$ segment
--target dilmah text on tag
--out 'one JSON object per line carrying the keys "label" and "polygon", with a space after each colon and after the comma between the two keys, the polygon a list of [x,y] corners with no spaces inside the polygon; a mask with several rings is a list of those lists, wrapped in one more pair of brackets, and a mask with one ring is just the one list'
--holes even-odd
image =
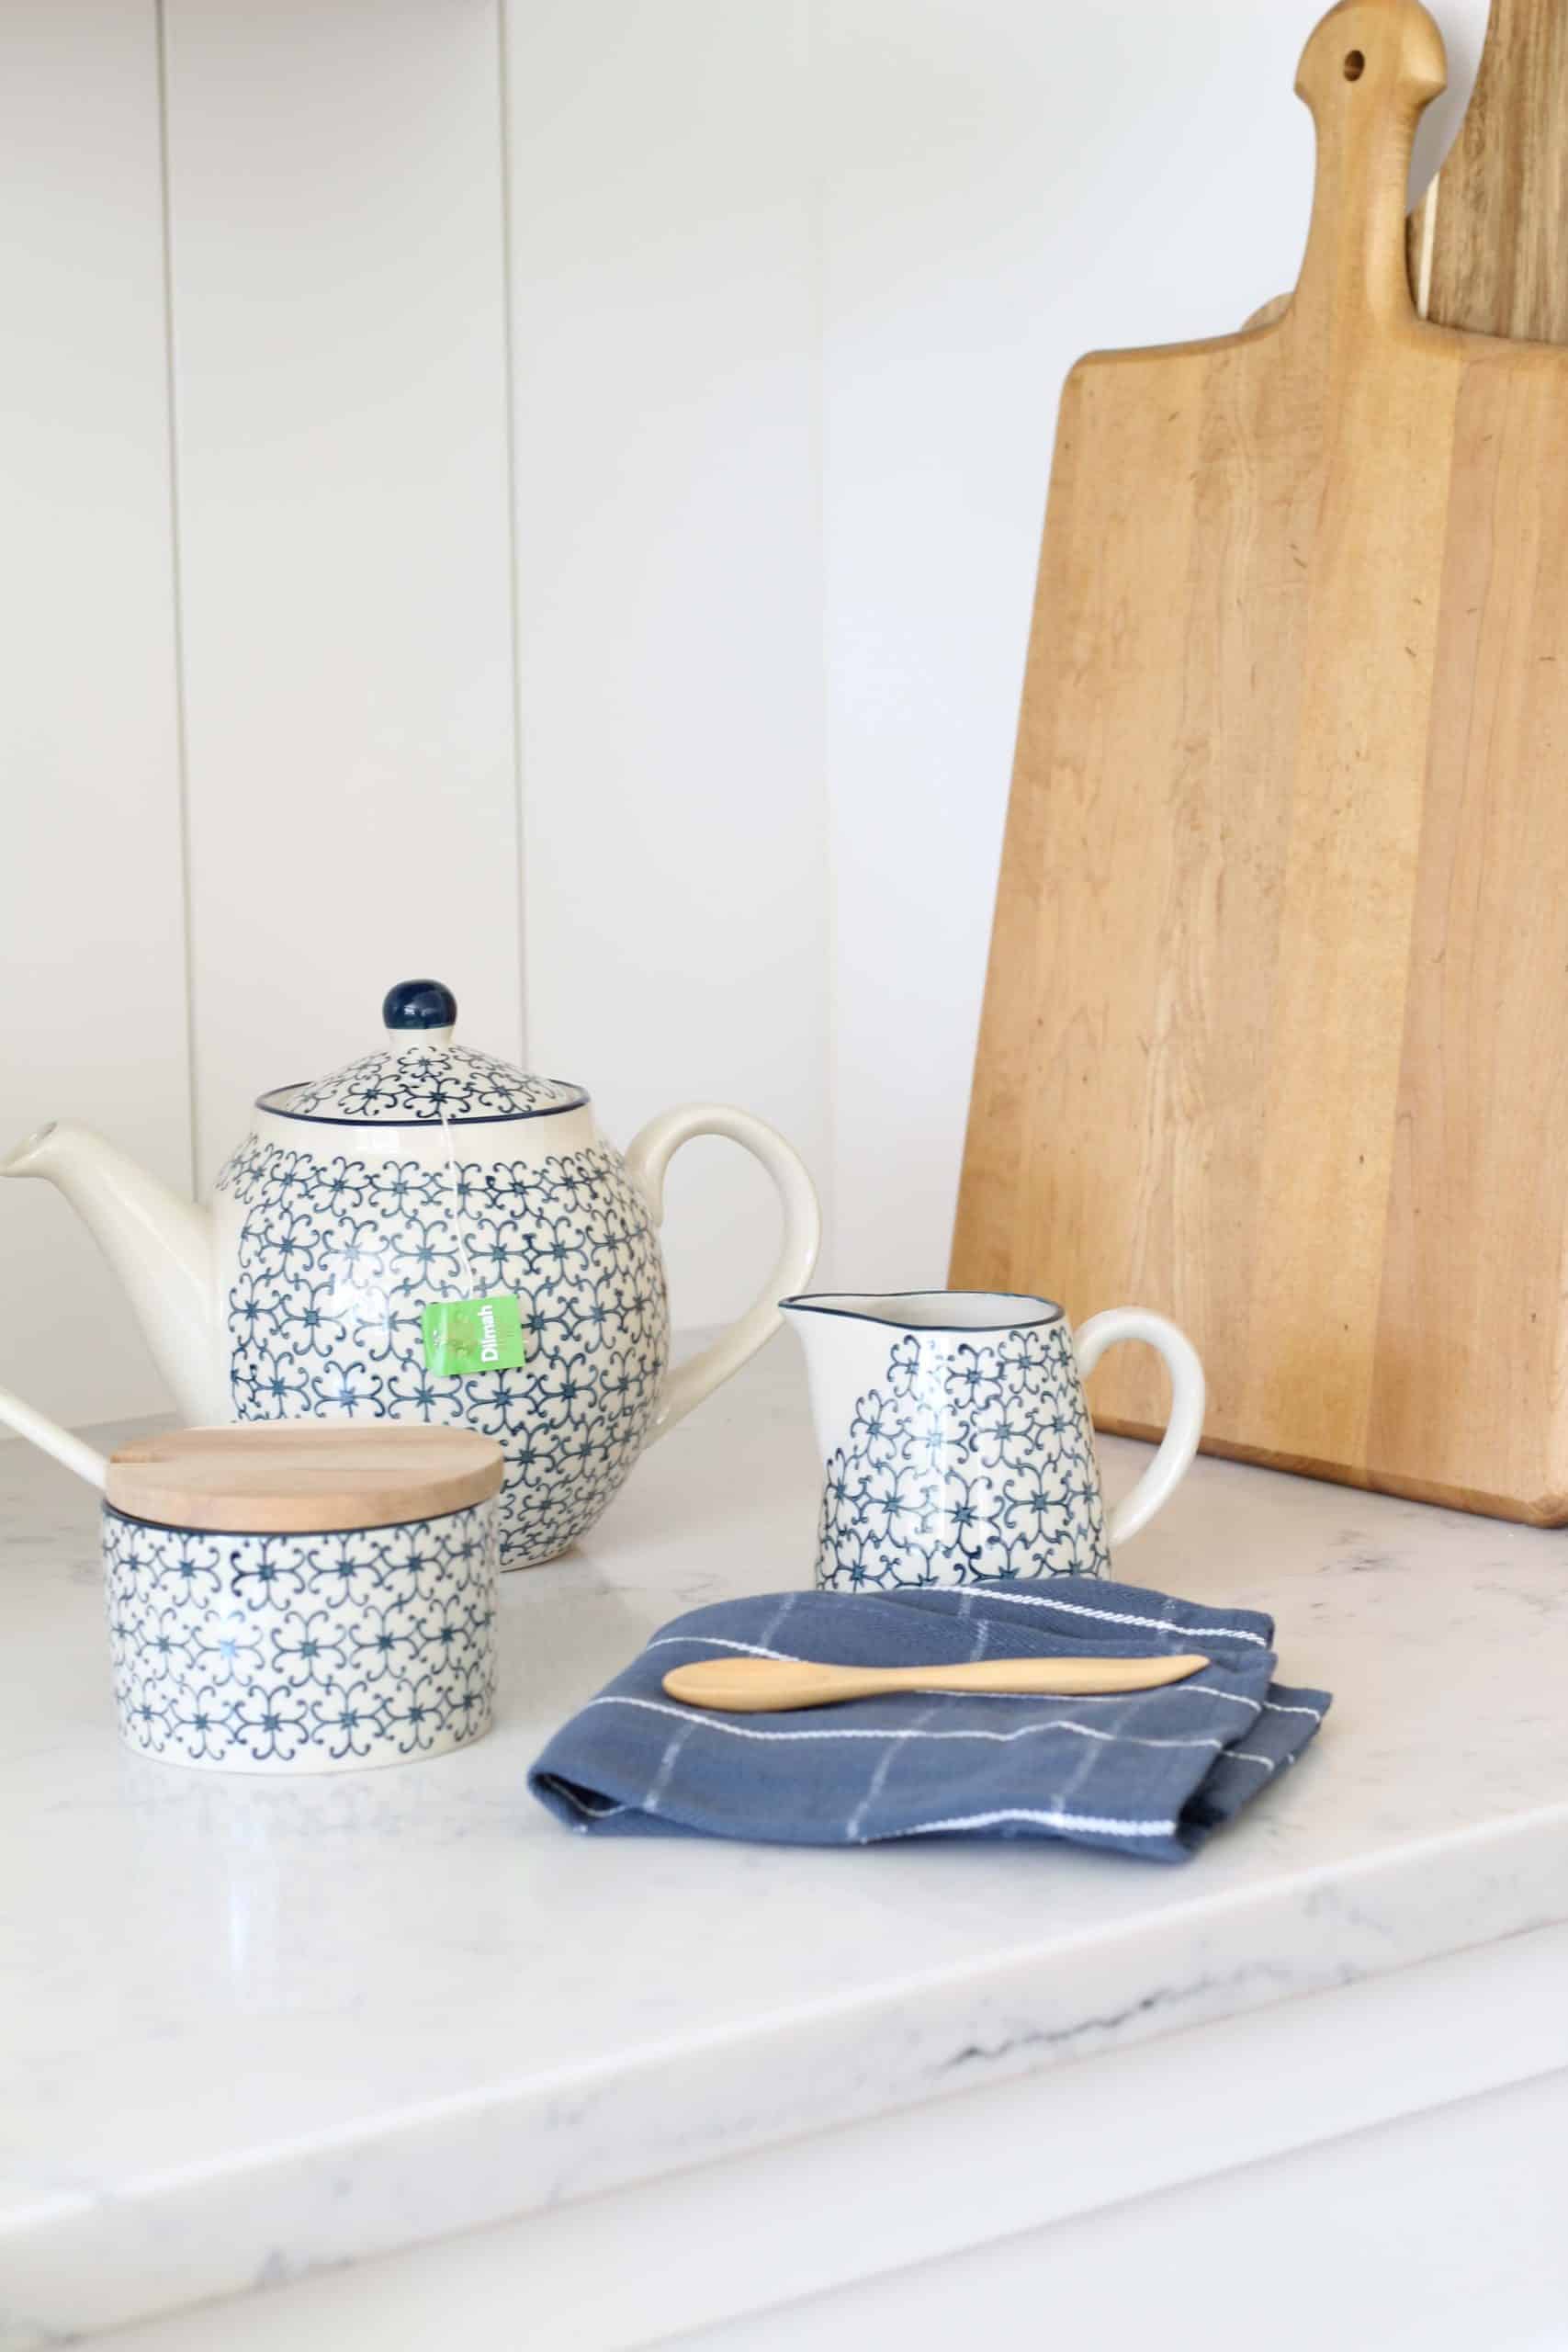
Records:
{"label": "dilmah text on tag", "polygon": [[468,1375],[486,1371],[523,1366],[526,1359],[519,1304],[513,1296],[499,1295],[479,1299],[429,1302],[423,1309],[422,1325],[425,1367],[439,1375]]}

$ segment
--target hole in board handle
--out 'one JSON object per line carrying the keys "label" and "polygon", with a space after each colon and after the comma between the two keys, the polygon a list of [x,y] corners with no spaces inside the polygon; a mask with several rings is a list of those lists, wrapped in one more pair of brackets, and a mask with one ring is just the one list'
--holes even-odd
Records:
{"label": "hole in board handle", "polygon": [[1359,79],[1365,69],[1366,61],[1364,53],[1359,50],[1351,50],[1344,58],[1342,71],[1347,81],[1354,82]]}

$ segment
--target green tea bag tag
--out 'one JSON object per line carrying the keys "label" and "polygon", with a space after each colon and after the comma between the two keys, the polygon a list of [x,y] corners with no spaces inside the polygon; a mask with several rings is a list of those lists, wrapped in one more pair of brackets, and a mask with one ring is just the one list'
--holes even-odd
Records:
{"label": "green tea bag tag", "polygon": [[423,1308],[422,1324],[425,1367],[436,1374],[466,1376],[486,1371],[521,1367],[526,1359],[519,1304],[513,1296],[499,1295],[481,1299],[431,1301]]}

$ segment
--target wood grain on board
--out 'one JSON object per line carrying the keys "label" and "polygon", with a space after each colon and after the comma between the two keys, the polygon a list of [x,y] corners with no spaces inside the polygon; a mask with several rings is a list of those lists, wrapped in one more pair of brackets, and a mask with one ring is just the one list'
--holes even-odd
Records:
{"label": "wood grain on board", "polygon": [[1410,273],[1418,314],[1434,322],[1499,336],[1568,344],[1568,0],[1494,0],[1471,102],[1451,149],[1410,218],[1407,235]]}
{"label": "wood grain on board", "polygon": [[[1297,291],[1278,322],[1200,345],[1090,356],[1072,371],[1061,412],[952,1267],[955,1283],[1050,1292],[1075,1315],[1131,1301],[1172,1315],[1203,1355],[1212,1392],[1206,1446],[1353,1482],[1557,1524],[1568,1518],[1567,1089],[1555,1044],[1568,1030],[1568,802],[1558,773],[1568,732],[1568,352],[1462,334],[1416,319],[1405,272],[1404,194],[1415,120],[1445,79],[1441,37],[1418,0],[1343,0],[1309,40],[1297,83],[1318,129],[1315,206]],[[1100,1426],[1147,1435],[1164,1421],[1163,1384],[1152,1357],[1125,1348],[1107,1359],[1093,1389]]]}

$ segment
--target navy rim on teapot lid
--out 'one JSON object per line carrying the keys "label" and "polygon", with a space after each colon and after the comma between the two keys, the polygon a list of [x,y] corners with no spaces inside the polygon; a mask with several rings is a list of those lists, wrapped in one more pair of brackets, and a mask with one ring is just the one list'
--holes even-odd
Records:
{"label": "navy rim on teapot lid", "polygon": [[256,1097],[256,1108],[273,1115],[308,1122],[356,1126],[495,1124],[550,1115],[583,1107],[590,1101],[585,1090],[568,1082],[533,1076],[499,1058],[451,1042],[457,1009],[455,994],[439,980],[418,978],[398,982],[386,993],[381,1012],[388,1035],[386,1046],[319,1080],[294,1082]]}

